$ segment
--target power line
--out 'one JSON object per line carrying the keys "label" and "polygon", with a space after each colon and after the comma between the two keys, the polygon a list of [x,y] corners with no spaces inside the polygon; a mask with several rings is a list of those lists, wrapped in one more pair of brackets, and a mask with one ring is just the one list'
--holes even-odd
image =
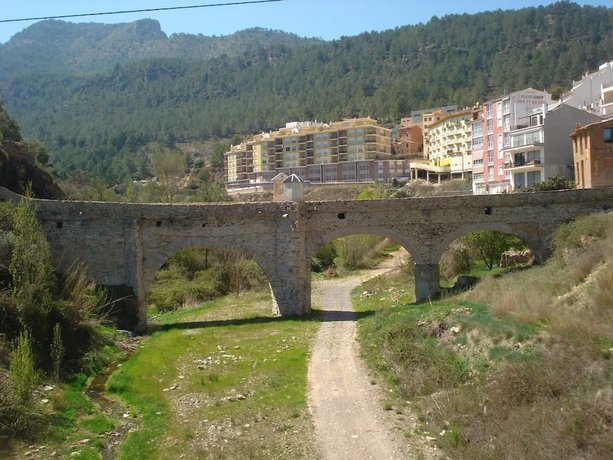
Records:
{"label": "power line", "polygon": [[113,15],[133,13],[152,12],[187,9],[206,8],[226,6],[234,6],[252,4],[257,4],[279,2],[284,0],[252,0],[248,1],[241,1],[225,3],[216,3],[184,6],[164,7],[130,10],[126,10],[90,13],[75,14],[40,17],[17,18],[11,19],[0,19],[0,23],[20,22],[29,21],[72,18],[93,16]]}

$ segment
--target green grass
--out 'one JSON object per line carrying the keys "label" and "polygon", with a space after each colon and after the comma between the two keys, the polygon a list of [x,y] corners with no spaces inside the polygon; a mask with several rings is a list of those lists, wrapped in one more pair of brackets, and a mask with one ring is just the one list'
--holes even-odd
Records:
{"label": "green grass", "polygon": [[[204,457],[226,456],[230,458],[244,458],[254,454],[277,457],[283,455],[284,449],[295,449],[297,456],[309,455],[313,446],[309,433],[306,393],[307,362],[309,346],[319,323],[309,318],[292,319],[276,318],[270,314],[270,295],[250,292],[240,297],[228,296],[196,309],[179,311],[159,316],[156,320],[157,331],[143,343],[142,347],[113,376],[108,388],[125,400],[139,424],[138,431],[131,434],[121,447],[120,458],[174,458],[177,452],[195,452]],[[184,399],[198,403],[181,403]]]}
{"label": "green grass", "polygon": [[597,215],[563,227],[556,237],[557,251],[545,266],[501,271],[484,277],[476,287],[466,293],[419,305],[406,300],[413,288],[409,282],[392,278],[373,279],[354,291],[353,298],[358,311],[375,311],[375,315],[360,316],[359,333],[363,353],[374,372],[384,377],[398,397],[389,407],[407,401],[422,423],[417,431],[434,437],[438,446],[451,458],[463,459],[486,458],[608,458],[613,447],[613,435],[609,427],[613,412],[610,399],[613,378],[611,306],[613,302],[613,240],[611,230],[613,215]]}

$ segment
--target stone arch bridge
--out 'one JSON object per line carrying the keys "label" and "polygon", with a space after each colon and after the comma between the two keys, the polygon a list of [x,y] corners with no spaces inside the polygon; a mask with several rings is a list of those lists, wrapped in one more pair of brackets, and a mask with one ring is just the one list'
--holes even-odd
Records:
{"label": "stone arch bridge", "polygon": [[[310,259],[323,244],[344,235],[366,233],[389,237],[407,249],[415,263],[415,286],[417,302],[437,297],[440,292],[438,263],[443,252],[451,242],[469,232],[477,230],[496,230],[517,236],[527,243],[540,263],[550,252],[550,240],[556,227],[581,215],[608,210],[613,207],[613,188],[513,194],[355,201],[287,202],[191,204],[128,204],[97,202],[34,200],[37,214],[50,243],[54,261],[60,272],[66,272],[77,260],[84,263],[92,279],[98,284],[132,294],[135,301],[130,327],[139,333],[146,330],[146,297],[151,282],[162,265],[180,249],[196,246],[239,250],[255,260],[267,275],[273,295],[273,309],[281,315],[301,315],[310,311],[311,303]],[[20,197],[0,188],[0,200],[15,201]]]}

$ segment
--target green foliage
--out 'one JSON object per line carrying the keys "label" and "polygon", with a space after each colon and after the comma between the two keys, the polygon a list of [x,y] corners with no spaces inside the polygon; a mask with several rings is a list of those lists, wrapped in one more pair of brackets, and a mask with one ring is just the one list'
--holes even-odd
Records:
{"label": "green foliage", "polygon": [[[12,278],[12,293],[16,300],[25,320],[34,320],[36,315],[44,315],[49,303],[49,291],[53,282],[50,247],[38,222],[34,210],[25,198],[14,210],[13,219],[13,238],[12,242],[13,248],[9,266],[9,271]],[[30,327],[33,325],[26,322],[25,327]]]}
{"label": "green foliage", "polygon": [[177,252],[157,274],[151,286],[149,296],[149,303],[155,305],[157,311],[165,312],[179,309],[184,306],[191,306],[231,293],[238,295],[244,290],[263,287],[266,283],[265,275],[257,263],[249,259],[243,254],[236,251],[224,251],[201,247],[194,247]]}
{"label": "green foliage", "polygon": [[373,186],[368,187],[364,187],[359,193],[356,199],[359,200],[370,200],[383,199],[389,197],[389,192],[387,188],[382,185],[378,184]]}
{"label": "green foliage", "polygon": [[40,141],[36,139],[26,139],[25,142],[25,150],[32,160],[42,166],[47,166],[50,157],[47,149],[45,145]]}
{"label": "green foliage", "polygon": [[53,368],[53,375],[56,381],[59,381],[62,361],[65,353],[62,337],[61,325],[58,323],[56,323],[53,329],[53,336],[51,344],[51,357]]}
{"label": "green foliage", "polygon": [[559,190],[563,190],[574,189],[576,185],[573,181],[562,176],[558,175],[557,176],[551,177],[542,182],[538,182],[533,185],[525,190],[527,192],[538,192]]}
{"label": "green foliage", "polygon": [[9,444],[0,446],[0,453],[5,448],[10,446],[10,440],[18,437],[25,438],[31,437],[32,433],[40,429],[45,423],[47,419],[45,415],[33,404],[29,402],[25,404],[18,398],[15,390],[10,380],[6,379],[0,379],[0,438],[4,438],[3,443],[8,440]]}
{"label": "green foliage", "polygon": [[16,122],[11,118],[1,102],[0,103],[0,141],[4,140],[19,141],[21,140],[21,134],[20,129]]}
{"label": "green foliage", "polygon": [[329,242],[321,247],[317,252],[311,261],[311,270],[315,272],[322,272],[329,268],[334,267],[334,262],[338,255],[336,249],[334,242]]}
{"label": "green foliage", "polygon": [[349,270],[354,270],[371,267],[375,262],[380,254],[378,246],[384,239],[378,235],[362,234],[350,235],[333,241],[337,257],[334,262],[337,267]]}
{"label": "green foliage", "polygon": [[470,252],[478,255],[488,269],[492,270],[497,265],[502,253],[512,248],[521,249],[526,245],[519,239],[510,235],[495,231],[476,231],[465,235],[462,239],[463,244],[467,247]]}
{"label": "green foliage", "polygon": [[179,190],[179,179],[184,176],[186,167],[186,158],[184,153],[179,150],[171,150],[163,147],[152,154],[151,159],[152,169],[155,176],[160,184],[163,193],[164,201],[168,203],[172,203]]}
{"label": "green foliage", "polygon": [[12,384],[12,387],[19,402],[26,405],[30,400],[34,389],[39,380],[39,376],[32,348],[32,337],[28,331],[25,331],[20,334],[15,347],[10,357],[10,365],[8,378]]}
{"label": "green foliage", "polygon": [[416,324],[398,324],[379,331],[384,337],[381,344],[384,348],[384,352],[395,365],[398,380],[402,379],[401,387],[403,396],[411,398],[431,394],[435,392],[455,387],[467,381],[469,376],[469,370],[468,361],[439,345],[436,340],[431,337],[428,330]]}
{"label": "green foliage", "polygon": [[565,250],[580,248],[585,247],[591,240],[604,238],[613,226],[613,213],[602,213],[600,214],[594,214],[578,218],[574,221],[566,224],[560,225],[556,231],[554,238],[554,244],[557,251],[558,255],[562,255]]}

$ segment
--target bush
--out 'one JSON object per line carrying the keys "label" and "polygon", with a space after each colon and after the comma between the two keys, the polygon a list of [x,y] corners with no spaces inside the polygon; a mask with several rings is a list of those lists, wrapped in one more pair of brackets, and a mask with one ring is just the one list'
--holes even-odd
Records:
{"label": "bush", "polygon": [[376,248],[383,238],[376,235],[362,234],[352,235],[334,240],[334,244],[337,256],[334,262],[337,267],[349,270],[354,270],[366,268],[370,268],[375,262],[376,258],[379,254]]}
{"label": "bush", "polygon": [[562,190],[573,189],[576,187],[575,183],[571,180],[559,175],[549,178],[544,181],[536,183],[530,187],[525,189],[526,192],[538,192],[549,191]]}
{"label": "bush", "polygon": [[164,312],[177,310],[190,303],[202,302],[223,295],[218,278],[219,272],[210,268],[206,275],[203,271],[192,281],[179,277],[171,277],[167,275],[161,275],[166,279],[158,280],[152,284],[149,295],[149,303],[155,305],[158,311]]}
{"label": "bush", "polygon": [[336,246],[335,248],[334,242],[329,242],[321,247],[317,252],[313,258],[311,262],[311,270],[315,272],[323,272],[329,268],[334,266],[334,261],[337,256]]}
{"label": "bush", "polygon": [[396,375],[397,383],[405,398],[428,395],[441,390],[452,388],[468,380],[469,370],[467,361],[453,353],[440,346],[434,338],[430,337],[427,331],[416,324],[401,324],[385,332],[382,347]]}
{"label": "bush", "polygon": [[31,403],[23,403],[19,398],[9,380],[0,374],[0,439],[5,438],[9,439],[18,438],[28,438],[32,433],[37,431],[46,423],[47,419],[44,414],[40,411]]}
{"label": "bush", "polygon": [[29,332],[25,331],[20,334],[15,347],[10,356],[10,364],[8,377],[18,402],[26,405],[31,399],[33,390],[38,382],[39,374],[36,369],[36,365],[32,347],[32,340]]}

